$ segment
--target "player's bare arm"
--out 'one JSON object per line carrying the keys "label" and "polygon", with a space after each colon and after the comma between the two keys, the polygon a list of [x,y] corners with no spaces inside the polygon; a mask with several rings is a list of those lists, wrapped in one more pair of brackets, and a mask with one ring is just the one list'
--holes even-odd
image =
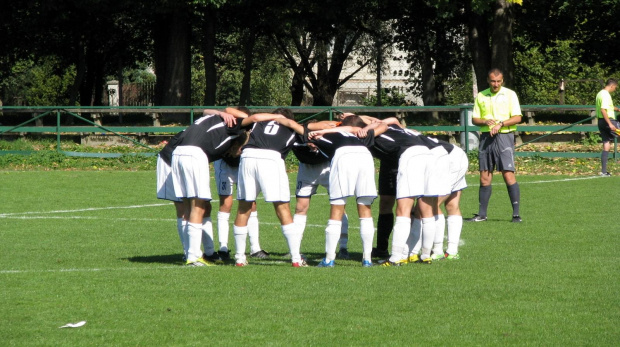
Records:
{"label": "player's bare arm", "polygon": [[278,114],[262,113],[257,113],[259,114],[255,114],[243,119],[241,124],[242,126],[246,126],[253,123],[265,121],[269,121],[274,120],[280,118],[286,118],[282,115]]}
{"label": "player's bare arm", "polygon": [[279,124],[287,127],[290,128],[297,133],[301,135],[305,134],[304,133],[304,130],[303,126],[296,122],[292,120],[285,117],[281,117],[283,118],[278,118],[273,120],[279,123]]}
{"label": "player's bare arm", "polygon": [[249,115],[242,111],[235,108],[229,107],[227,107],[224,111],[231,114],[237,118],[245,118],[249,117]]}
{"label": "player's bare arm", "polygon": [[357,136],[360,138],[365,138],[367,137],[370,130],[374,130],[375,137],[379,135],[384,133],[387,130],[388,126],[386,123],[380,122],[374,122],[376,123],[372,123],[361,129],[357,132]]}
{"label": "player's bare arm", "polygon": [[338,126],[339,122],[335,121],[319,121],[321,122],[308,123],[308,126],[307,126],[310,131],[314,131],[326,129],[333,128]]}

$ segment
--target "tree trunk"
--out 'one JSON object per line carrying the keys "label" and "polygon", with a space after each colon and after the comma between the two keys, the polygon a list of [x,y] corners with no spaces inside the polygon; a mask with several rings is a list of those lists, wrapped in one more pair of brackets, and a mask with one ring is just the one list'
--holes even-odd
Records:
{"label": "tree trunk", "polygon": [[[312,89],[313,102],[313,106],[332,106],[335,92],[330,84],[330,76],[327,51],[328,51],[327,43],[323,42],[319,42],[316,46],[315,53],[315,59],[317,63],[316,82]],[[307,73],[312,73],[311,71],[307,71]]]}
{"label": "tree trunk", "polygon": [[[171,13],[158,17],[155,22],[154,36],[155,46],[155,70],[157,78],[156,83],[156,99],[159,106],[188,106],[191,102],[191,56],[190,47],[191,25],[189,14],[184,8],[177,8]],[[178,114],[170,114],[163,117],[170,121],[181,121],[184,117]]]}
{"label": "tree trunk", "polygon": [[205,80],[206,82],[204,100],[204,105],[213,106],[216,104],[216,93],[217,77],[215,59],[216,33],[216,25],[217,15],[216,11],[208,6],[205,11],[205,20],[203,24],[204,37],[203,52],[203,59],[205,70]]}
{"label": "tree trunk", "polygon": [[291,87],[290,87],[292,99],[291,106],[301,106],[304,96],[304,78],[305,76],[303,68],[300,64],[294,71],[294,74],[292,80]]}
{"label": "tree trunk", "polygon": [[69,105],[74,105],[78,99],[80,87],[83,82],[86,71],[85,49],[84,44],[81,39],[78,43],[77,53],[76,72],[75,78],[73,83],[69,91]]}
{"label": "tree trunk", "polygon": [[244,58],[243,78],[242,81],[239,105],[251,105],[251,76],[253,61],[255,43],[257,37],[256,32],[253,28],[249,28],[245,42],[243,50]]}
{"label": "tree trunk", "polygon": [[[435,80],[433,66],[433,62],[430,56],[430,52],[425,52],[423,57],[421,70],[422,84],[423,91],[422,92],[422,97],[424,106],[431,106],[437,104],[437,93]],[[426,120],[431,121],[438,121],[438,114],[433,112],[425,112],[424,116]],[[425,49],[428,49],[427,44]]]}
{"label": "tree trunk", "polygon": [[514,79],[514,67],[512,47],[512,28],[514,20],[514,12],[512,3],[505,0],[497,0],[495,5],[492,40],[492,55],[491,60],[493,68],[498,68],[503,71],[504,83],[505,87],[512,88]]}
{"label": "tree trunk", "polygon": [[471,55],[476,81],[477,89],[479,92],[488,88],[487,75],[491,67],[491,54],[489,44],[488,24],[484,16],[473,11],[471,7],[471,1],[464,0],[466,15],[468,18],[468,35],[470,55]]}

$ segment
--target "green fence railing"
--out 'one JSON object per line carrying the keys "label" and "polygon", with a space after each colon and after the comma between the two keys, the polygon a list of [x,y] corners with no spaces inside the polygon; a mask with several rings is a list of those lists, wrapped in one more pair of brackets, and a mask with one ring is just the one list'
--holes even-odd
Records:
{"label": "green fence railing", "polygon": [[[137,134],[174,134],[184,129],[193,122],[197,115],[201,115],[204,107],[145,107],[72,107],[60,106],[30,107],[6,106],[0,108],[0,124],[5,116],[30,114],[32,118],[13,126],[0,126],[0,135],[20,133],[55,134],[57,143],[56,150],[70,156],[87,157],[117,157],[128,153],[90,153],[62,151],[61,146],[61,135],[80,134],[111,134],[124,139],[135,145],[153,150],[152,152],[131,154],[150,156],[156,155],[157,150],[129,136]],[[340,112],[351,112],[359,114],[371,114],[381,118],[395,116],[413,118],[423,114],[436,113],[440,118],[446,113],[458,113],[459,123],[454,125],[440,125],[410,126],[422,132],[442,132],[452,134],[459,138],[460,145],[467,151],[476,150],[479,128],[471,123],[472,104],[451,106],[366,107],[290,107],[301,123],[321,116],[332,120]],[[594,106],[572,105],[522,105],[525,124],[518,127],[520,133],[540,132],[544,134],[517,146],[517,149],[529,143],[537,142],[558,132],[585,133],[599,132],[595,123],[586,124],[593,120]],[[534,121],[536,112],[557,112],[561,121],[561,114],[568,112],[583,114],[583,119],[567,125],[536,125]],[[149,115],[152,120],[152,126],[107,126],[102,124],[103,116],[128,115]],[[567,157],[598,157],[601,152],[532,152],[516,150],[516,156]],[[162,115],[172,115],[177,114],[187,118],[187,125],[161,126]],[[82,125],[62,125],[62,116],[75,118]],[[42,121],[43,117],[56,117],[54,126],[44,126]],[[270,112],[276,107],[249,107],[254,112]],[[7,154],[27,154],[33,152],[25,151],[0,151],[0,155]],[[612,156],[616,159],[617,141]],[[124,117],[125,123],[131,117]]]}

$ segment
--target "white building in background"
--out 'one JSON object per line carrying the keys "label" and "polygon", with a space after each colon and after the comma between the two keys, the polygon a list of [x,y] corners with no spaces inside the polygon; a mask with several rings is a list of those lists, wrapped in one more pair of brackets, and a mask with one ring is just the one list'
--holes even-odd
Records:
{"label": "white building in background", "polygon": [[[358,106],[363,105],[363,99],[376,96],[377,82],[377,74],[368,67],[366,67],[357,73],[342,86],[338,91],[334,99],[334,106]],[[395,49],[388,60],[384,62],[383,71],[381,75],[381,88],[388,89],[396,88],[400,93],[405,95],[406,100],[413,105],[422,105],[422,100],[413,96],[408,90],[407,82],[410,76],[410,67],[406,60],[406,54],[396,49]],[[356,63],[357,59],[353,56],[348,59],[344,66],[341,76],[342,79],[354,72],[359,67]]]}

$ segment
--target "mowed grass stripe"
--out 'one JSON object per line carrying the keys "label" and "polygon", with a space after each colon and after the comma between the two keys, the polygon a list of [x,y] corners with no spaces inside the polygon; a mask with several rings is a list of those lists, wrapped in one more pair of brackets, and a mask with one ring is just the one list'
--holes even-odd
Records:
{"label": "mowed grass stripe", "polygon": [[[620,311],[617,240],[619,230],[613,217],[614,209],[603,202],[620,182],[618,176],[604,179],[521,176],[523,224],[509,224],[510,204],[504,187],[494,188],[487,223],[464,223],[460,261],[386,268],[361,268],[359,232],[350,233],[349,248],[354,259],[338,262],[334,269],[292,268],[284,255],[287,251],[273,207],[261,201],[258,206],[261,225],[261,246],[273,254],[272,260],[250,260],[250,267],[225,266],[193,269],[182,266],[172,204],[143,208],[83,211],[55,216],[25,215],[56,218],[0,218],[0,270],[20,272],[0,272],[0,316],[0,340],[7,345],[32,346],[45,345],[64,346],[139,345],[158,346],[197,345],[201,344],[294,346],[301,345],[391,345],[615,345],[620,339]],[[156,204],[153,172],[20,172],[0,174],[0,213],[13,213]],[[318,196],[312,200],[302,249],[314,266],[324,253],[324,227],[330,210],[327,196]],[[466,217],[477,210],[477,188],[463,192],[462,211]],[[352,229],[359,226],[352,200],[347,207]],[[83,328],[57,329],[65,323],[87,320]],[[531,181],[557,181],[563,184],[527,184]],[[477,176],[468,176],[469,183],[477,182]],[[493,183],[503,185],[498,174]],[[228,245],[234,245],[231,231]]]}

